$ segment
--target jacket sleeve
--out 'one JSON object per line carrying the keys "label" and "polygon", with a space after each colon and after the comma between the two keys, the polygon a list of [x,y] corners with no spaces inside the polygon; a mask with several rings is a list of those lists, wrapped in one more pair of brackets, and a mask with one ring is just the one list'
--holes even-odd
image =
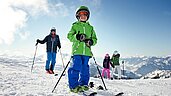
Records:
{"label": "jacket sleeve", "polygon": [[113,57],[109,60],[112,62],[113,62],[113,58],[115,57],[111,56]]}
{"label": "jacket sleeve", "polygon": [[47,40],[48,37],[47,35],[44,39],[39,41],[40,44],[43,44],[48,41]]}
{"label": "jacket sleeve", "polygon": [[116,57],[119,58],[120,56],[120,54],[117,54]]}
{"label": "jacket sleeve", "polygon": [[93,46],[97,43],[97,39],[96,34],[93,28],[92,31],[91,38],[93,41]]}
{"label": "jacket sleeve", "polygon": [[58,41],[58,45],[57,45],[60,50],[61,46],[61,45],[59,36],[57,34]]}
{"label": "jacket sleeve", "polygon": [[71,29],[67,35],[67,38],[72,42],[73,42],[77,41],[76,36],[76,30],[74,28],[74,24]]}
{"label": "jacket sleeve", "polygon": [[105,58],[103,61],[103,67],[105,67]]}

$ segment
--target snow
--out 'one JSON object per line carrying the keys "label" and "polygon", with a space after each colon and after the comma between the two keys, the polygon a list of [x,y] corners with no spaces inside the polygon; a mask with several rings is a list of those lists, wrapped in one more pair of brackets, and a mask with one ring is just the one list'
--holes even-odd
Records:
{"label": "snow", "polygon": [[[57,63],[54,71],[60,75],[57,76],[46,74],[44,69],[45,61],[41,61],[41,59],[37,57],[32,74],[30,71],[31,70],[32,58],[31,58],[20,56],[12,57],[11,55],[10,57],[1,55],[0,58],[0,96],[83,96],[80,94],[76,94],[69,91],[68,84],[68,80],[67,75],[63,76],[55,90],[53,94],[52,91],[59,77],[63,70],[62,64],[61,63]],[[157,79],[139,79],[119,80],[112,80],[104,79],[106,86],[108,90],[106,91],[101,90],[97,90],[95,89],[100,85],[104,86],[103,85],[101,79],[91,77],[89,81],[94,82],[95,86],[93,89],[97,91],[98,95],[96,96],[112,96],[120,92],[124,92],[124,96],[170,96],[171,92],[171,78],[169,78],[163,79],[165,78]],[[64,61],[67,62],[67,60]]]}

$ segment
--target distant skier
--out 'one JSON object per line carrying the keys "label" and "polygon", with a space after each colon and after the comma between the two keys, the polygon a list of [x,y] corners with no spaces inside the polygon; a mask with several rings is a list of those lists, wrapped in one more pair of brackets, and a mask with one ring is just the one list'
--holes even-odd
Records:
{"label": "distant skier", "polygon": [[50,34],[48,35],[42,40],[37,39],[37,41],[36,46],[38,43],[42,44],[46,43],[47,58],[46,63],[45,69],[47,73],[52,74],[54,74],[54,70],[53,72],[55,66],[56,60],[57,47],[57,45],[60,50],[61,46],[61,45],[59,37],[56,33],[56,31],[55,27],[52,27],[50,31]]}
{"label": "distant skier", "polygon": [[72,27],[67,36],[68,39],[72,42],[73,42],[72,48],[73,62],[71,66],[68,70],[68,78],[70,91],[76,93],[81,91],[85,91],[89,89],[88,87],[88,83],[90,78],[89,67],[88,63],[90,58],[92,55],[91,50],[91,46],[94,46],[97,42],[96,34],[95,33],[94,29],[87,20],[89,19],[90,13],[89,9],[85,6],[80,6],[76,12],[76,17],[78,20],[78,21],[72,24]]}
{"label": "distant skier", "polygon": [[111,58],[113,70],[112,71],[112,77],[113,75],[113,74],[117,68],[118,78],[119,79],[121,79],[121,70],[119,61],[120,55],[118,52],[119,51],[114,51],[112,58]]}
{"label": "distant skier", "polygon": [[107,78],[110,79],[110,58],[109,54],[106,54],[104,59],[103,62],[102,76],[103,78],[105,74],[106,72],[107,74]]}

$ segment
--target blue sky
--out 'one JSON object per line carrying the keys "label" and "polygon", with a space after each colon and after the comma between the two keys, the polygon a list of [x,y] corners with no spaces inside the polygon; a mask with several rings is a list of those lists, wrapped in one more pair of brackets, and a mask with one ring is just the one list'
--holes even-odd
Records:
{"label": "blue sky", "polygon": [[[71,49],[71,44],[67,38],[67,34],[71,27],[72,23],[76,21],[75,14],[76,9],[81,5],[88,6],[91,12],[91,15],[89,21],[94,27],[98,38],[98,42],[96,46],[92,47],[94,55],[99,57],[103,57],[107,52],[111,55],[113,51],[118,50],[122,57],[133,56],[163,56],[170,55],[171,49],[171,44],[168,42],[171,41],[171,1],[169,0],[47,0],[24,0],[17,0],[13,1],[7,0],[4,1],[0,0],[0,15],[0,20],[2,21],[0,24],[2,26],[0,29],[0,52],[10,54],[25,54],[23,55],[33,54],[36,46],[34,46],[36,39],[42,39],[49,34],[50,27],[55,26],[57,29],[57,34],[59,34],[62,44],[62,53],[70,53]],[[39,45],[38,50],[39,55],[45,53],[45,45]]]}

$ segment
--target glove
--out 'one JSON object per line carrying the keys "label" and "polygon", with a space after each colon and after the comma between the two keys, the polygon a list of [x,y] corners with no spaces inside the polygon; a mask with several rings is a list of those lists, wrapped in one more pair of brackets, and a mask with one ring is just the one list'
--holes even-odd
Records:
{"label": "glove", "polygon": [[58,45],[59,50],[61,47],[61,45]]}
{"label": "glove", "polygon": [[84,34],[77,34],[76,36],[77,40],[84,41],[86,39],[86,35]]}
{"label": "glove", "polygon": [[93,44],[93,40],[91,39],[86,39],[85,42],[88,47],[92,46]]}
{"label": "glove", "polygon": [[36,41],[36,47],[40,41],[38,38]]}
{"label": "glove", "polygon": [[110,65],[114,68],[115,68],[114,64],[111,62],[110,61]]}

